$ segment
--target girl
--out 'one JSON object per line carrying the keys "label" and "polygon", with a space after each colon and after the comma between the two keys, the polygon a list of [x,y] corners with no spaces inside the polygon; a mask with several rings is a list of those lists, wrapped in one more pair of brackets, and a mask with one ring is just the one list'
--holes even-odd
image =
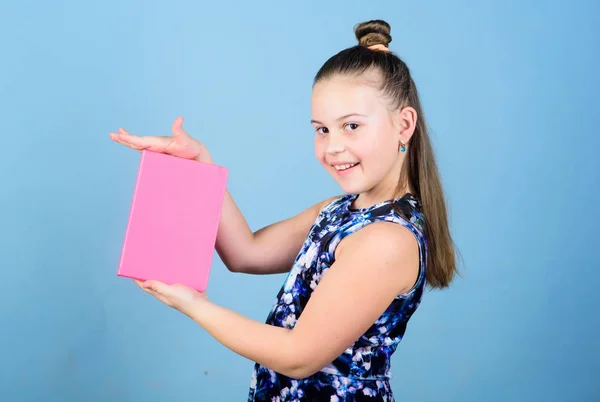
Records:
{"label": "girl", "polygon": [[[404,334],[408,321],[419,305],[426,282],[433,288],[447,288],[455,273],[455,256],[447,221],[445,202],[416,87],[405,63],[388,49],[391,38],[389,25],[380,19],[359,24],[354,29],[359,44],[332,56],[318,72],[314,81],[312,99],[312,121],[315,131],[315,152],[318,160],[346,194],[325,200],[288,219],[252,232],[230,195],[226,194],[216,244],[217,253],[230,271],[257,274],[289,272],[265,323],[259,323],[210,302],[205,295],[181,285],[167,285],[156,281],[136,282],[145,291],[191,318],[229,349],[255,362],[248,401],[394,401],[390,383],[390,358]],[[213,161],[204,145],[187,134],[182,127],[183,118],[177,118],[173,124],[171,137],[137,137],[122,129],[110,135],[113,140],[135,149],[146,149],[209,163]]]}

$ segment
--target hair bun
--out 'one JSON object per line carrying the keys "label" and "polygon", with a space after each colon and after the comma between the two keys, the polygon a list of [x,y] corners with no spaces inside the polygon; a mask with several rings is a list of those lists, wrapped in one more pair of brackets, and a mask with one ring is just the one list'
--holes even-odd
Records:
{"label": "hair bun", "polygon": [[359,45],[367,47],[375,45],[383,45],[387,47],[392,40],[390,33],[391,29],[390,25],[386,22],[382,20],[371,20],[357,24],[354,29],[355,35],[359,43]]}

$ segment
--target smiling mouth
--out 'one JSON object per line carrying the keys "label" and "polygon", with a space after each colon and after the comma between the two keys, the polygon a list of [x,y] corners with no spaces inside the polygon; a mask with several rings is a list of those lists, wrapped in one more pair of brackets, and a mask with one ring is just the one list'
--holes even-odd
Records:
{"label": "smiling mouth", "polygon": [[333,168],[337,171],[344,171],[352,168],[358,165],[360,163],[358,162],[357,163],[338,165],[333,165]]}

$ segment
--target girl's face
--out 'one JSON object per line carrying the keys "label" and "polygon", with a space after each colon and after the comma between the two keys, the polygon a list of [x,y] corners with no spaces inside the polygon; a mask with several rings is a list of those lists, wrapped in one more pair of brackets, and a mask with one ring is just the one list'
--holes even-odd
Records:
{"label": "girl's face", "polygon": [[375,202],[394,197],[397,187],[404,154],[399,151],[400,139],[406,143],[412,133],[410,120],[411,112],[391,111],[388,100],[384,98],[376,87],[376,77],[361,77],[337,76],[320,81],[313,87],[312,102],[312,123],[316,131],[315,140],[315,153],[318,160],[346,193],[365,194],[362,198],[367,202]]}

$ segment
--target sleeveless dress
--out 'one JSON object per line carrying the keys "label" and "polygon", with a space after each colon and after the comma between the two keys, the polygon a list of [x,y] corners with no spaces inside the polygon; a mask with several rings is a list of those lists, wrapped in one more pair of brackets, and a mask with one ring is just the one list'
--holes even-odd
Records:
{"label": "sleeveless dress", "polygon": [[[278,294],[266,321],[270,325],[292,329],[323,274],[333,264],[335,248],[344,237],[357,231],[371,223],[385,221],[400,224],[409,229],[416,236],[420,251],[420,266],[417,281],[409,291],[396,297],[386,310],[362,336],[331,363],[315,374],[303,379],[293,379],[256,363],[252,374],[248,402],[261,401],[277,402],[292,401],[324,401],[328,402],[381,401],[394,402],[394,397],[390,385],[390,359],[405,332],[408,321],[419,305],[425,285],[425,268],[427,245],[423,232],[424,222],[420,202],[408,192],[403,197],[378,203],[368,208],[355,209],[351,206],[358,194],[346,194],[329,203],[319,214],[309,232],[307,238]],[[394,204],[406,216],[406,220],[393,208]],[[365,275],[370,267],[365,266]]]}

